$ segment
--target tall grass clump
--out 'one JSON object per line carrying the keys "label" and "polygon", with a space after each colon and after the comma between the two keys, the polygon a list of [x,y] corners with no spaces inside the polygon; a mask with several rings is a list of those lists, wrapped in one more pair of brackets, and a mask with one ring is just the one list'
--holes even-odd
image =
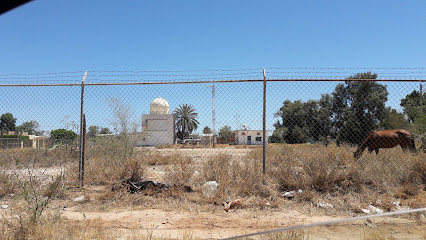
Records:
{"label": "tall grass clump", "polygon": [[89,139],[90,143],[88,148],[86,157],[85,170],[86,181],[91,183],[106,184],[111,183],[124,178],[130,178],[133,180],[140,180],[143,172],[143,164],[139,161],[139,157],[135,150],[135,143],[140,136],[136,131],[134,122],[132,120],[132,113],[129,106],[124,103],[120,100],[115,98],[108,98],[107,103],[112,110],[113,118],[112,123],[117,134],[106,136],[99,136]]}
{"label": "tall grass clump", "polygon": [[[270,144],[267,149],[267,172],[268,176],[278,183],[280,191],[286,191],[302,189],[305,190],[311,190],[322,193],[345,194],[351,192],[356,192],[360,193],[369,190],[382,193],[393,191],[397,188],[403,188],[406,194],[413,196],[417,194],[418,190],[425,186],[426,166],[423,152],[416,155],[408,153],[404,153],[400,148],[396,148],[383,150],[377,155],[374,153],[370,154],[366,151],[360,160],[354,160],[353,155],[354,148],[349,146],[344,146],[338,147],[333,145],[326,147],[322,145],[300,144],[291,145],[285,144]],[[250,156],[254,158],[260,159],[261,150],[255,150]]]}
{"label": "tall grass clump", "polygon": [[16,181],[14,181],[12,175],[5,170],[0,163],[0,199],[7,195],[15,192],[15,189],[17,185]]}
{"label": "tall grass clump", "polygon": [[133,149],[131,154],[123,152],[126,147],[123,146],[122,137],[118,136],[109,136],[105,137],[98,137],[93,143],[93,145],[86,150],[85,173],[85,178],[87,183],[98,184],[109,184],[117,181],[121,179],[127,179],[131,178],[133,181],[140,180],[143,176],[143,171],[145,167],[143,160],[146,154],[143,152],[134,152]]}
{"label": "tall grass clump", "polygon": [[15,218],[3,219],[0,220],[0,239],[9,240],[21,240],[28,239],[38,240],[51,239],[79,239],[83,240],[96,239],[112,239],[110,233],[107,228],[103,227],[101,221],[99,220],[79,222],[69,222],[57,215],[53,215],[44,217],[37,222],[33,222]]}
{"label": "tall grass clump", "polygon": [[330,147],[326,148],[322,145],[312,145],[308,144],[302,145],[284,145],[274,145],[269,148],[267,161],[269,168],[267,169],[268,175],[278,183],[280,191],[286,191],[302,189],[307,190],[313,190],[319,192],[336,192],[359,191],[362,180],[360,175],[355,169],[352,160],[346,152],[345,148]]}
{"label": "tall grass clump", "polygon": [[193,176],[196,169],[194,165],[195,163],[191,157],[185,156],[180,156],[179,158],[175,158],[176,161],[171,165],[167,165],[166,168],[166,179],[170,184],[179,185],[179,186],[184,185],[190,185],[192,180],[193,180]]}
{"label": "tall grass clump", "polygon": [[245,158],[243,159],[233,159],[231,155],[227,154],[219,154],[209,157],[202,165],[202,177],[204,181],[215,181],[219,183],[217,199],[232,199],[240,197],[258,196],[275,198],[279,194],[276,191],[276,186],[262,175],[262,166],[260,162]]}

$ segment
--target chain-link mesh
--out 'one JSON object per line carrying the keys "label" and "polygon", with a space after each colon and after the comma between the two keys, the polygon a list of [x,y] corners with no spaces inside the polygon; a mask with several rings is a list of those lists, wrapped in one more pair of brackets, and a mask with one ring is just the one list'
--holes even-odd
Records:
{"label": "chain-link mesh", "polygon": [[[84,185],[97,184],[123,186],[131,192],[143,192],[149,185],[162,191],[177,188],[183,191],[204,192],[202,185],[210,181],[219,182],[218,192],[212,193],[216,202],[259,196],[274,200],[296,195],[304,201],[313,201],[315,193],[341,194],[369,192],[392,192],[397,199],[414,197],[425,188],[426,180],[425,149],[426,115],[426,94],[420,89],[425,80],[394,80],[378,79],[371,73],[357,74],[347,78],[316,76],[317,72],[307,72],[310,76],[301,81],[296,78],[279,78],[283,70],[275,70],[266,81],[266,133],[267,139],[263,139],[263,80],[236,80],[218,73],[210,82],[208,74],[204,79],[199,73],[182,81],[167,80],[136,82],[132,74],[123,83],[116,80],[110,72],[107,76],[112,80],[102,79],[103,83],[91,83],[90,73],[84,86],[84,119],[81,118],[81,84],[5,84],[1,86],[1,127],[0,150],[2,169],[0,173],[3,184],[0,198],[14,192],[20,186],[25,188],[21,174],[36,177],[41,174],[59,184],[77,186],[79,179],[78,162],[84,166]],[[80,150],[80,120],[86,125],[83,156]],[[263,159],[262,144],[266,143],[266,158]],[[265,175],[262,168],[263,160],[266,164]],[[151,74],[151,78],[165,76]],[[421,201],[417,207],[426,206]],[[18,176],[18,182],[10,180]]]}

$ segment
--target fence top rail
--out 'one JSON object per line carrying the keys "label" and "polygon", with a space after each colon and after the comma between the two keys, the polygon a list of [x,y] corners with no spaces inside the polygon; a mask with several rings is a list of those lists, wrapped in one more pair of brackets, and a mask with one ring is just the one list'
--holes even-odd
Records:
{"label": "fence top rail", "polygon": [[[244,79],[242,80],[230,80],[198,81],[175,81],[141,82],[125,82],[103,83],[84,83],[84,86],[103,86],[126,85],[155,85],[178,84],[200,84],[204,83],[209,84],[213,82],[216,83],[230,83],[253,82],[262,82],[266,80],[262,79]],[[310,79],[292,79],[267,79],[266,82],[347,82],[345,81],[352,82],[422,82],[420,83],[426,82],[426,79],[318,79],[314,78]],[[0,84],[0,87],[32,87],[65,86],[81,86],[81,83],[63,84],[58,83],[54,84],[44,84]]]}

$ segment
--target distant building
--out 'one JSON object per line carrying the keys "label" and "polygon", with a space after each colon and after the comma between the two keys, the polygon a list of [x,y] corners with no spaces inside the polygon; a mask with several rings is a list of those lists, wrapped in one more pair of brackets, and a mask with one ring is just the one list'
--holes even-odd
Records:
{"label": "distant building", "polygon": [[142,130],[141,139],[137,142],[136,146],[150,146],[169,145],[175,143],[175,121],[174,117],[170,112],[169,108],[169,104],[164,98],[158,97],[151,102],[150,107],[150,114],[142,114]]}
{"label": "distant building", "polygon": [[213,134],[202,134],[201,137],[201,143],[204,145],[209,145],[213,144]]}
{"label": "distant building", "polygon": [[39,136],[31,135],[30,134],[29,139],[32,140],[32,148],[35,149],[45,149],[48,145],[49,140],[50,140],[49,136]]}
{"label": "distant building", "polygon": [[[261,130],[235,130],[233,132],[235,136],[235,144],[238,145],[262,145],[263,143],[263,131]],[[268,133],[271,131],[266,131],[266,143],[268,143]]]}

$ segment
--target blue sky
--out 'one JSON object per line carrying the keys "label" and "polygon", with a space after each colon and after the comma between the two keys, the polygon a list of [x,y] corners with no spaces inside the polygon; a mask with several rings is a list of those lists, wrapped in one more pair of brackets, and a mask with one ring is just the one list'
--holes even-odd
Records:
{"label": "blue sky", "polygon": [[[356,68],[374,68],[374,72],[399,73],[404,70],[384,70],[379,68],[426,68],[426,1],[421,0],[399,1],[222,1],[68,1],[36,0],[0,16],[0,82],[17,80],[13,74],[30,74],[28,81],[42,82],[50,78],[40,78],[33,74],[62,73],[57,81],[79,82],[85,70],[89,70],[88,82],[96,76],[107,71],[169,71],[192,70],[221,70],[244,69],[235,74],[235,78],[241,78],[251,69],[259,70],[259,77],[255,74],[247,75],[253,78],[262,78],[261,69],[286,68],[318,68],[350,68],[338,76],[346,77],[357,72]],[[176,86],[124,88],[100,88],[95,91],[101,96],[88,96],[88,110],[97,115],[87,124],[108,125],[104,117],[110,113],[102,99],[109,97],[121,98],[134,109],[136,119],[148,111],[149,101],[159,95],[164,95],[173,109],[188,100],[199,110],[202,127],[211,123],[211,89],[204,85],[186,87]],[[60,122],[66,115],[73,119],[80,111],[73,106],[68,106],[70,99],[78,106],[79,89],[70,87],[55,93],[45,88],[16,89],[8,88],[1,89],[3,97],[0,112],[11,111],[18,119],[18,124],[34,118],[47,128],[61,126]],[[243,86],[244,91],[234,85],[217,85],[217,97],[218,125],[243,123],[249,121],[252,128],[260,128],[259,121],[252,116],[261,113],[261,109],[254,110],[250,105],[262,104],[257,100],[249,102],[240,99],[258,99],[261,94],[261,83]],[[310,85],[303,92],[291,91],[285,96],[269,99],[268,111],[270,116],[276,111],[285,99],[318,99],[322,93],[330,93],[334,86],[328,84]],[[16,100],[5,95],[15,96],[21,91],[31,93],[36,101],[20,100],[21,104],[16,105]],[[398,99],[416,88],[418,83],[393,87],[404,89],[391,104],[398,106]],[[411,76],[413,71],[416,77],[425,78],[425,70],[406,70],[405,76]],[[278,89],[270,89],[278,96],[284,92],[285,85],[277,85]],[[277,78],[295,75],[300,76],[307,73],[281,74],[271,75]],[[129,79],[122,72],[110,79]],[[228,104],[235,95],[240,104]],[[272,128],[273,118],[268,116],[268,129]],[[56,102],[55,106],[42,101],[42,98]],[[109,78],[98,76],[99,81]],[[183,94],[176,91],[184,87]],[[247,97],[238,96],[243,92]]]}

